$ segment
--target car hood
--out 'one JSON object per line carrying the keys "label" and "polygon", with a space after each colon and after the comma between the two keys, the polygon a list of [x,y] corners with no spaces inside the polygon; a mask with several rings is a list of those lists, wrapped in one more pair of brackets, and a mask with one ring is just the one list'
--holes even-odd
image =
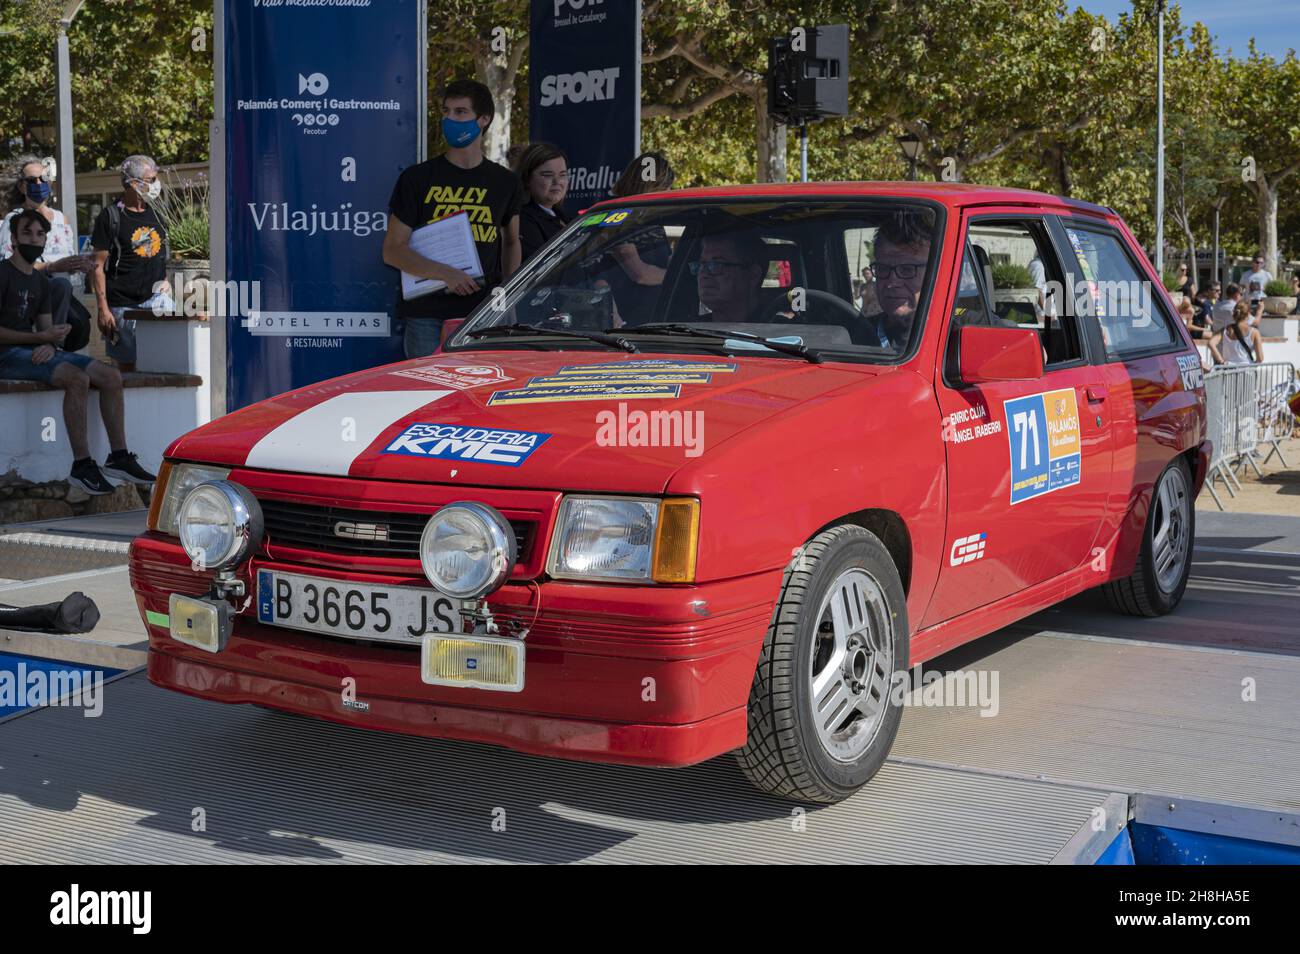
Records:
{"label": "car hood", "polygon": [[222,417],[180,438],[168,449],[168,458],[267,470],[376,479],[473,485],[652,493],[662,491],[672,474],[684,464],[708,459],[709,451],[739,432],[828,393],[894,370],[888,367],[842,364],[817,365],[792,358],[536,351],[472,351],[413,360],[364,371],[286,393]]}

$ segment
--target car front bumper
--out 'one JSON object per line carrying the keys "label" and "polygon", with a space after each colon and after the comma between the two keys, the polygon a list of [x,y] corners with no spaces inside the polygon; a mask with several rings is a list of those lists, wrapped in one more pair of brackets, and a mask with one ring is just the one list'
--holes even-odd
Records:
{"label": "car front bumper", "polygon": [[[238,616],[226,650],[213,654],[175,641],[165,621],[171,592],[198,595],[206,591],[210,577],[194,571],[175,539],[149,532],[132,543],[129,562],[132,585],[150,638],[148,677],[156,685],[213,701],[256,704],[355,726],[417,735],[492,743],[535,754],[644,765],[679,766],[697,763],[745,744],[746,707],[757,659],[780,585],[780,571],[695,586],[631,586],[560,581],[509,583],[489,599],[498,620],[516,620],[529,627],[524,691],[511,693],[427,685],[420,680],[420,649],[322,636],[258,623],[251,606]],[[262,560],[248,569],[273,568],[363,582],[426,586],[422,580]],[[346,679],[355,693],[345,701]]]}

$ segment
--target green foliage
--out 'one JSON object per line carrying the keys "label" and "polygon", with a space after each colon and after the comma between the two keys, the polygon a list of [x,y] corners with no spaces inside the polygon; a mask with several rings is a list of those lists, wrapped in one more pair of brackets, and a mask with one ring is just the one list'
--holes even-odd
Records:
{"label": "green foliage", "polygon": [[1266,283],[1264,291],[1267,296],[1276,297],[1287,297],[1291,296],[1291,288],[1289,282],[1281,279],[1274,279]]}
{"label": "green foliage", "polygon": [[1170,292],[1178,291],[1182,285],[1176,271],[1165,271],[1162,277],[1162,282],[1166,290]]}
{"label": "green foliage", "polygon": [[159,198],[150,204],[166,227],[173,258],[209,258],[209,181],[202,173],[184,180],[172,172],[162,176],[164,184]]}
{"label": "green foliage", "polygon": [[993,285],[994,289],[1020,289],[1033,288],[1034,284],[1031,274],[1027,268],[1021,265],[1013,263],[998,263],[991,266]]}

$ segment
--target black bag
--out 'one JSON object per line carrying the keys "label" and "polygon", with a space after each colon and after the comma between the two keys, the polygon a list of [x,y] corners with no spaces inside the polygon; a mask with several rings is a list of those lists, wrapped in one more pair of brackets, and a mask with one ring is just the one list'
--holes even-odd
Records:
{"label": "black bag", "polygon": [[62,634],[91,632],[100,620],[100,614],[94,601],[81,592],[77,590],[60,602],[28,607],[17,607],[0,603],[0,629]]}
{"label": "black bag", "polygon": [[74,296],[69,298],[66,321],[72,328],[59,347],[64,351],[73,352],[78,351],[85,347],[89,344],[91,331],[91,317],[89,313],[77,298]]}

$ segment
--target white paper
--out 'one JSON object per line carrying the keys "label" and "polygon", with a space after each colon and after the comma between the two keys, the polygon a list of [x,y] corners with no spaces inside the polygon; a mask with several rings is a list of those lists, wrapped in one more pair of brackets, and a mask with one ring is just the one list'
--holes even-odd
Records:
{"label": "white paper", "polygon": [[[409,247],[424,258],[461,270],[481,281],[484,275],[467,212],[462,211],[413,230],[409,240]],[[408,300],[446,289],[446,283],[435,279],[417,277],[402,271],[402,297]]]}

